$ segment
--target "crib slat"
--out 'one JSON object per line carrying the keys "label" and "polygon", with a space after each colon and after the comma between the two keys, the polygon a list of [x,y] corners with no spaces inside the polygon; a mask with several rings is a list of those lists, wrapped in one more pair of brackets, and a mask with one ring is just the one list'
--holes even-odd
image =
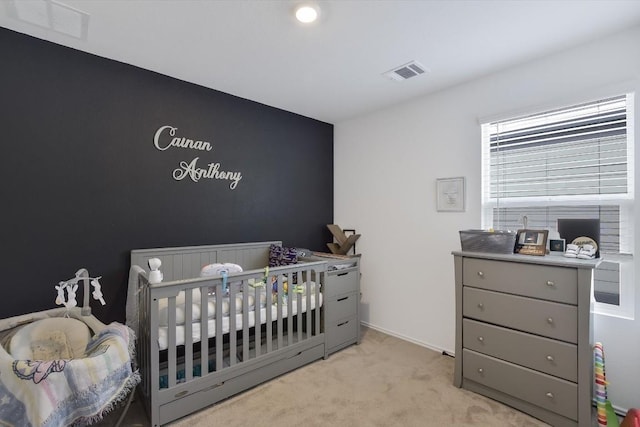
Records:
{"label": "crib slat", "polygon": [[287,342],[286,346],[291,345],[293,337],[293,322],[294,318],[293,307],[293,294],[292,290],[293,286],[292,284],[293,274],[289,273],[287,276],[288,282],[288,286],[286,294],[287,316]]}
{"label": "crib slat", "polygon": [[254,287],[254,303],[255,325],[255,356],[259,357],[261,353],[261,344],[262,340],[261,333],[262,330],[261,325],[261,292],[259,287]]}
{"label": "crib slat", "polygon": [[277,309],[277,349],[281,349],[283,346],[283,294],[282,276],[277,276],[277,303],[276,301]]}
{"label": "crib slat", "polygon": [[266,324],[266,335],[267,353],[271,352],[273,348],[273,314],[272,310],[273,304],[273,294],[271,290],[270,286],[267,282],[265,292],[266,300],[265,304]]}
{"label": "crib slat", "polygon": [[[209,320],[207,316],[207,288],[201,287],[200,290],[200,336],[197,338],[200,343],[200,375],[204,375],[207,371],[209,355],[209,341],[207,338],[209,335]],[[185,345],[189,345],[189,347],[193,348],[193,334],[190,334],[188,340],[185,338]]]}
{"label": "crib slat", "polygon": [[[191,340],[193,327],[191,320],[193,315],[193,289],[185,290],[185,320],[184,324],[185,328],[185,364],[184,368],[185,372],[185,380],[188,381],[192,379],[193,375],[193,346],[190,340]],[[201,315],[203,314],[201,309]]]}
{"label": "crib slat", "polygon": [[307,326],[305,331],[307,335],[307,339],[311,338],[312,335],[313,325],[311,322],[311,316],[312,312],[311,307],[311,300],[313,296],[311,288],[311,270],[306,270],[304,273],[305,280],[302,284],[305,290],[305,292],[302,298],[306,300],[307,308],[304,314],[299,316],[307,320]]}
{"label": "crib slat", "polygon": [[176,340],[176,297],[169,297],[167,310],[168,310],[168,361],[167,359],[168,367],[168,384],[170,388],[176,385],[176,378],[177,372],[176,367],[177,363]]}
{"label": "crib slat", "polygon": [[[321,319],[320,314],[321,313],[320,306],[320,293],[322,284],[326,282],[326,272],[324,271],[321,272],[316,270],[316,275],[315,273],[316,281],[316,305],[317,309],[315,311],[315,335],[319,335],[320,333],[324,333],[324,329],[321,323]],[[323,307],[325,305],[323,300]]]}
{"label": "crib slat", "polygon": [[[242,360],[245,361],[249,360],[250,356],[250,344],[249,340],[250,336],[249,310],[248,303],[248,293],[243,291],[243,301],[242,322],[243,326],[242,341]],[[235,333],[232,335],[236,335]]]}
{"label": "crib slat", "polygon": [[[296,324],[297,336],[297,342],[301,341],[303,337],[305,312],[302,311],[303,303],[306,298],[306,296],[299,293],[293,293],[296,297],[297,313]],[[305,282],[304,278],[303,271],[299,271],[297,278],[297,286],[304,286]],[[306,311],[310,311],[310,306],[308,303],[306,306]],[[308,289],[306,293],[307,295],[309,290]]]}
{"label": "crib slat", "polygon": [[235,332],[237,329],[237,321],[236,323],[237,315],[236,305],[235,301],[236,297],[235,286],[229,286],[229,294],[228,298],[229,304],[229,337],[230,359],[230,364],[234,364],[237,357],[237,335]]}
{"label": "crib slat", "polygon": [[215,284],[216,307],[215,326],[215,371],[218,371],[222,370],[224,365],[223,360],[223,311],[223,291],[222,282],[220,281]]}

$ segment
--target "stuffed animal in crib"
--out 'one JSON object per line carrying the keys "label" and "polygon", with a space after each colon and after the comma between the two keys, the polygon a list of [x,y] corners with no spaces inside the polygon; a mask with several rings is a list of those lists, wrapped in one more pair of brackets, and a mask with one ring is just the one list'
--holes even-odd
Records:
{"label": "stuffed animal in crib", "polygon": [[[278,291],[278,283],[277,278],[276,276],[272,276],[272,291],[275,295]],[[288,292],[288,281],[285,280],[283,283],[283,290],[286,295]]]}
{"label": "stuffed animal in crib", "polygon": [[[229,293],[229,285],[226,280],[226,275],[234,273],[239,273],[244,271],[241,266],[236,264],[230,263],[214,263],[203,266],[200,273],[200,277],[204,277],[213,276],[217,275],[224,276],[223,291],[225,295]],[[235,282],[230,285],[240,286],[242,282]],[[210,289],[209,293],[214,293],[216,289]]]}

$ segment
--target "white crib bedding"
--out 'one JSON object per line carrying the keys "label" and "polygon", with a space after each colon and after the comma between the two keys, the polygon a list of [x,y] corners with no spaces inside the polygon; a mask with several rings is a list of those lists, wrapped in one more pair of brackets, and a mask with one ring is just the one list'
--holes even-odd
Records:
{"label": "white crib bedding", "polygon": [[[291,308],[291,313],[288,313],[289,306],[287,302],[281,305],[283,318],[307,311],[307,295],[292,293]],[[159,300],[161,321],[159,329],[158,340],[159,350],[165,350],[168,346],[167,305],[166,300]],[[176,345],[183,345],[185,341],[184,302],[182,306],[176,305]],[[209,338],[216,337],[215,297],[210,297],[208,304],[208,317],[207,326]],[[199,342],[201,334],[200,329],[200,305],[194,303],[192,329],[192,343]],[[269,307],[265,307],[266,295],[262,292],[260,308],[260,323],[266,323],[267,309],[271,309],[271,320],[277,319],[278,305],[274,304]],[[242,297],[241,293],[236,295],[236,303],[235,330],[241,330],[243,326]],[[223,303],[224,316],[222,318],[222,330],[223,334],[229,333],[230,322],[227,297],[226,305]],[[250,310],[247,314],[249,327],[256,326],[255,304],[250,303]],[[319,297],[317,305],[315,291],[310,295],[311,310],[322,306],[323,300],[322,293],[318,293]],[[298,300],[302,302],[298,311]],[[249,298],[250,302],[255,301],[255,298]],[[310,289],[315,290],[313,282]],[[197,317],[195,307],[197,305]],[[213,304],[214,309],[210,310]]]}
{"label": "white crib bedding", "polygon": [[[199,322],[201,318],[201,293],[199,288],[192,289],[192,311],[191,322]],[[185,296],[184,292],[180,292],[176,298],[176,306],[175,310],[176,318],[176,325],[183,325],[185,322]],[[168,299],[161,299],[159,302],[159,318],[158,322],[159,326],[168,326],[168,316],[169,310],[168,303]],[[211,319],[216,317],[216,296],[213,294],[207,298],[207,317]],[[236,312],[241,313],[243,310],[244,296],[242,291],[236,291],[234,294]],[[230,297],[224,297],[222,303],[222,310],[223,316],[228,316],[230,312]],[[255,309],[255,297],[256,292],[250,291],[247,296],[248,305],[250,312]],[[299,294],[305,296],[307,292],[307,283],[295,286],[296,290],[291,294],[295,296]],[[264,307],[266,303],[266,293],[264,288],[258,288],[258,292],[260,300],[260,307]],[[312,294],[315,294],[316,284],[312,280],[309,284]]]}
{"label": "white crib bedding", "polygon": [[[176,316],[176,325],[184,325],[186,316],[185,311],[185,304],[182,291],[176,299],[176,306],[175,310]],[[193,294],[192,314],[191,322],[199,322],[201,318],[201,299],[199,289],[194,289]],[[161,299],[159,302],[159,326],[168,326],[168,320],[169,308],[167,299]],[[216,297],[214,295],[207,298],[207,317],[211,319],[215,318],[216,310]],[[242,312],[243,300],[243,293],[240,292],[235,295],[235,304],[236,312]],[[222,308],[223,316],[228,316],[230,312],[230,297],[224,297],[222,303]],[[255,304],[255,296],[252,292],[247,296],[249,311],[254,310]],[[266,293],[260,292],[260,306],[263,307],[266,303]]]}

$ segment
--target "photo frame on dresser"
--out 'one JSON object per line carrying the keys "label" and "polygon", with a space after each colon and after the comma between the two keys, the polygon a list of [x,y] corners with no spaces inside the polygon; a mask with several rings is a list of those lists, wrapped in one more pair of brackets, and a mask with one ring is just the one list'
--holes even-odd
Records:
{"label": "photo frame on dresser", "polygon": [[546,253],[546,247],[548,236],[548,230],[541,230],[521,229],[517,231],[516,243],[514,252],[518,254],[544,256]]}

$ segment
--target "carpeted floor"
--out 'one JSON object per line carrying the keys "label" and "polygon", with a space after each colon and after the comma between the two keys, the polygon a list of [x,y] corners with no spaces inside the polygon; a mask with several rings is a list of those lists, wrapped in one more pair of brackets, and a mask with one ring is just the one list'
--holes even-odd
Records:
{"label": "carpeted floor", "polygon": [[509,426],[518,427],[547,425],[491,400],[452,386],[453,359],[416,345],[364,327],[362,343],[333,354],[326,360],[321,360],[255,388],[215,406],[173,423],[172,427],[188,427],[217,425],[232,426],[267,426],[276,423],[279,427],[302,426],[482,426],[492,427]]}
{"label": "carpeted floor", "polygon": [[[438,426],[535,427],[548,425],[511,408],[479,395],[452,386],[454,359],[436,352],[368,328],[362,328],[362,344],[349,347],[323,360],[318,361],[256,387],[220,403],[169,424],[171,427],[248,426],[330,426],[334,427],[353,426]],[[137,399],[127,414],[123,426],[148,426],[149,422]]]}

